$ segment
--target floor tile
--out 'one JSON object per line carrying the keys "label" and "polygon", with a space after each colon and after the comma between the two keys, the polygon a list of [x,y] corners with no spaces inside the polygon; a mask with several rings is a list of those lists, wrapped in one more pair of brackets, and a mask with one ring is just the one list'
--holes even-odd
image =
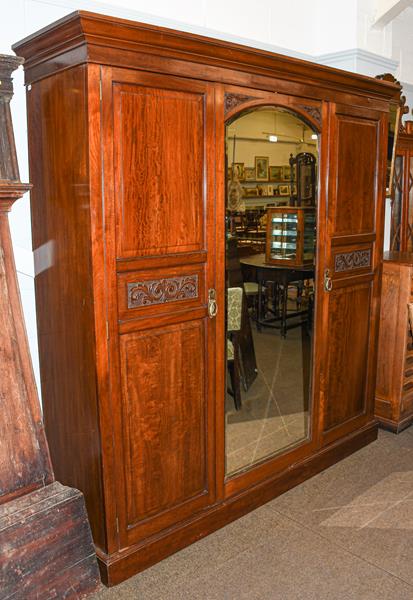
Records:
{"label": "floor tile", "polygon": [[413,428],[397,436],[387,432],[380,432],[379,440],[269,503],[118,586],[109,590],[102,588],[92,600],[342,600],[413,600]]}
{"label": "floor tile", "polygon": [[280,549],[276,534],[268,535],[266,543],[252,549],[224,564],[215,572],[213,577],[202,577],[191,580],[190,586],[177,586],[169,590],[169,595],[161,598],[189,600],[235,600],[235,598],[254,600],[291,600],[295,599],[318,600],[411,600],[413,596],[413,588],[405,583],[364,562],[320,538],[307,530],[294,530],[286,545]]}

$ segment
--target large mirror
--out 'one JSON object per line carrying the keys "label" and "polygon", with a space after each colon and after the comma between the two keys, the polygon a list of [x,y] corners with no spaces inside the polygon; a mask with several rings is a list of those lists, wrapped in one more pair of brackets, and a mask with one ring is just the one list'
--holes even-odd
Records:
{"label": "large mirror", "polygon": [[230,477],[240,473],[269,458],[303,443],[310,435],[311,362],[313,339],[317,213],[318,135],[299,115],[281,108],[265,106],[239,115],[226,124],[227,193],[226,198],[226,371],[227,375],[225,423],[226,439],[226,476]]}

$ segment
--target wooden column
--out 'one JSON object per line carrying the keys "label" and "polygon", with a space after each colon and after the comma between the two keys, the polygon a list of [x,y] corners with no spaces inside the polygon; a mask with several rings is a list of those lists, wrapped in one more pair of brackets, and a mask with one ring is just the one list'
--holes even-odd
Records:
{"label": "wooden column", "polygon": [[13,92],[11,73],[24,61],[17,57],[0,55],[0,599],[12,597],[29,599],[51,597],[78,598],[96,589],[99,580],[96,560],[82,494],[55,481],[45,435],[32,367],[19,292],[8,220],[8,214],[15,200],[19,199],[32,186],[20,182],[10,110],[10,102]]}

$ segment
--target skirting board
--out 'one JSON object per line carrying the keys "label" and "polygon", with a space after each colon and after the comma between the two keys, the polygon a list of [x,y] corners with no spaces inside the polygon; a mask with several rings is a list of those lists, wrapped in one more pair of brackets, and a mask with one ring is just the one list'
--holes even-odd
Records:
{"label": "skirting board", "polygon": [[398,421],[391,420],[384,417],[375,417],[378,419],[379,425],[381,428],[392,432],[396,434],[400,433],[408,427],[413,423],[413,414],[407,417]]}

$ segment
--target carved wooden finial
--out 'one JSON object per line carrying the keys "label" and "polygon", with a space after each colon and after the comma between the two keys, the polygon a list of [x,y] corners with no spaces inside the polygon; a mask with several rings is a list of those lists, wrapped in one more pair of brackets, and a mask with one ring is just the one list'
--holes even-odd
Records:
{"label": "carved wooden finial", "polygon": [[406,129],[405,125],[402,120],[403,116],[409,112],[409,107],[406,103],[406,96],[402,94],[402,90],[403,90],[402,86],[398,80],[390,73],[386,73],[375,76],[377,80],[378,79],[394,83],[400,86],[400,95],[399,102],[400,110],[399,129],[399,133],[406,133]]}

